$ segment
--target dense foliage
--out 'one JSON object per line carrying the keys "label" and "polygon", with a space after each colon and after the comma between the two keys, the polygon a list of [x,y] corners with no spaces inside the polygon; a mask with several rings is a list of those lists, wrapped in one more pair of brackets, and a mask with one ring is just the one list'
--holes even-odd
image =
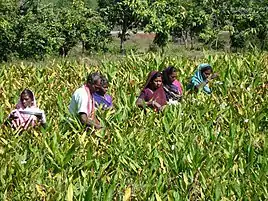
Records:
{"label": "dense foliage", "polygon": [[212,1],[202,0],[204,1],[196,0],[157,0],[153,1],[149,0],[126,0],[122,1],[104,0],[99,0],[100,7],[111,11],[104,13],[111,18],[108,22],[112,22],[113,26],[120,25],[122,34],[125,34],[126,28],[131,29],[131,24],[142,19],[140,30],[151,32],[155,32],[156,36],[154,42],[162,48],[166,45],[170,35],[177,37],[183,38],[184,41],[196,39],[217,48],[222,46],[218,42],[218,33],[222,31],[227,31],[230,36],[231,44],[233,48],[246,48],[254,46],[259,47],[262,49],[267,49],[266,40],[267,42],[268,14],[268,7],[266,1],[243,0],[238,1],[228,0],[220,1],[216,0]]}
{"label": "dense foliage", "polygon": [[97,50],[104,49],[105,43],[107,43],[109,39],[109,32],[102,19],[97,12],[87,8],[82,1],[75,1],[70,5],[58,8],[53,5],[31,4],[27,3],[21,4],[13,0],[1,0],[0,5],[1,9],[0,28],[1,47],[0,48],[0,60],[7,60],[9,56],[16,55],[22,58],[42,58],[47,55],[55,54],[59,54],[63,56],[67,55],[70,49],[81,42],[86,50]]}
{"label": "dense foliage", "polygon": [[135,11],[139,11],[142,7],[145,8],[143,3],[141,2],[143,1],[135,0],[131,1],[127,0],[119,1],[104,0],[100,0],[99,3],[99,11],[104,18],[106,18],[107,25],[112,29],[114,26],[118,26],[120,29],[119,37],[120,39],[120,50],[122,51],[124,50],[123,45],[124,41],[128,40],[127,39],[127,31],[132,30],[136,28],[141,27],[142,19],[143,21],[142,15],[141,15]]}
{"label": "dense foliage", "polygon": [[73,47],[81,43],[83,50],[93,51],[106,50],[106,45],[109,40],[109,35],[111,30],[115,29],[119,31],[120,45],[121,52],[124,48],[123,44],[127,39],[128,31],[134,31],[138,30],[146,32],[154,32],[155,36],[154,43],[163,49],[167,44],[171,36],[182,39],[188,48],[187,43],[197,41],[214,48],[222,48],[224,41],[219,40],[219,35],[223,30],[228,35],[227,39],[233,50],[237,50],[247,48],[257,47],[263,50],[267,50],[268,10],[267,2],[263,1],[249,0],[215,0],[211,1],[203,0],[153,0],[97,0],[74,0],[70,1],[64,0],[41,0],[37,1],[29,0],[0,0],[0,60],[6,60],[12,56],[18,56],[22,58],[34,57],[35,58],[42,58],[46,55],[58,53],[65,57]]}
{"label": "dense foliage", "polygon": [[[26,87],[35,91],[38,104],[47,113],[48,127],[44,130],[31,131],[20,134],[7,128],[1,128],[0,133],[0,200],[130,200],[218,200],[268,200],[267,133],[268,129],[267,108],[267,89],[268,63],[267,56],[256,54],[248,55],[237,55],[207,56],[203,59],[193,60],[182,58],[172,58],[149,55],[142,57],[130,56],[118,61],[103,60],[102,64],[97,66],[87,65],[88,60],[80,61],[52,60],[47,62],[33,63],[26,62],[6,64],[0,68],[0,121],[1,124],[15,105],[21,90]],[[185,84],[199,62],[209,62],[220,75],[219,82],[214,82],[212,96],[199,95],[186,95],[180,105],[167,107],[163,113],[157,114],[151,110],[145,113],[135,106],[135,100],[146,79],[148,72],[154,69],[162,69],[168,64],[174,64],[178,69],[178,77]],[[110,81],[109,93],[114,97],[115,109],[97,114],[106,128],[102,131],[86,132],[77,125],[70,125],[67,120],[68,114],[67,108],[73,91],[82,84],[87,73],[95,69],[107,74]]]}

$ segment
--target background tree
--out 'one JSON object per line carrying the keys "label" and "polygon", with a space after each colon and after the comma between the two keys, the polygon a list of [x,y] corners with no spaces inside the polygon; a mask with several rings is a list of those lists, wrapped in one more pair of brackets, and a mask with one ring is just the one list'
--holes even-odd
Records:
{"label": "background tree", "polygon": [[82,53],[85,50],[89,52],[98,51],[105,51],[107,50],[106,46],[108,42],[110,42],[111,39],[110,34],[110,30],[106,25],[103,19],[99,14],[94,11],[90,9],[84,9],[83,17],[81,19],[79,23],[80,27],[79,29],[80,31],[80,40],[82,43]]}
{"label": "background tree", "polygon": [[64,9],[59,9],[59,20],[58,27],[60,35],[63,40],[62,46],[60,48],[60,55],[66,56],[71,49],[80,42],[82,42],[83,49],[90,50],[97,50],[104,49],[105,44],[109,41],[109,34],[110,32],[106,25],[103,22],[103,20],[98,13],[86,7],[83,1],[74,1],[72,5],[62,8]]}
{"label": "background tree", "polygon": [[190,39],[191,43],[191,49],[195,38],[201,39],[200,38],[200,34],[204,32],[208,27],[210,23],[210,14],[206,12],[203,8],[202,4],[200,4],[200,1],[192,0],[186,0],[181,3],[181,4],[185,10],[185,12],[183,18],[179,17],[176,20],[176,24],[173,29],[172,34],[173,36],[177,37],[182,38],[185,44],[186,48],[188,47],[188,39]]}
{"label": "background tree", "polygon": [[229,17],[233,30],[231,40],[232,38],[232,46],[240,48],[246,47],[249,45],[258,46],[262,49],[268,48],[266,46],[267,35],[268,21],[267,5],[262,1],[247,1],[243,2],[237,2],[232,6],[231,13]]}
{"label": "background tree", "polygon": [[[74,0],[71,5],[67,5],[61,8],[57,8],[54,4],[50,4],[44,5],[41,3],[37,6],[29,4],[33,1],[24,1],[23,6],[16,0],[0,0],[0,40],[0,60],[8,60],[9,57],[13,56],[17,56],[21,58],[33,58],[40,59],[48,55],[59,53],[63,56],[66,56],[73,47],[81,43],[89,50],[103,50],[108,41],[109,32],[102,19],[98,13],[86,7],[82,0]],[[24,6],[27,5],[27,10]],[[23,8],[23,12],[20,11]]]}
{"label": "background tree", "polygon": [[38,11],[38,7],[40,3],[40,0],[19,0],[20,12],[21,14],[25,14],[30,11],[34,13],[35,15]]}
{"label": "background tree", "polygon": [[[267,43],[268,37],[268,8],[266,1],[256,0],[214,0],[210,1],[206,0],[131,0],[98,0],[98,9],[96,9],[96,0],[0,0],[0,60],[7,60],[12,57],[17,56],[21,58],[33,58],[40,59],[48,55],[59,53],[63,56],[67,55],[73,47],[82,45],[83,52],[86,51],[90,52],[104,50],[110,39],[110,31],[113,29],[119,29],[120,47],[122,52],[124,48],[124,43],[127,39],[127,35],[130,30],[134,32],[138,30],[155,33],[154,44],[160,47],[163,51],[169,40],[171,34],[176,37],[183,38],[187,48],[188,46],[187,41],[198,41],[213,48],[220,48],[218,33],[222,31],[228,31],[230,36],[232,49],[236,50],[256,47],[264,50],[268,49]],[[194,47],[192,43],[190,47]]]}
{"label": "background tree", "polygon": [[101,14],[105,19],[111,30],[115,27],[118,27],[120,30],[119,36],[120,40],[120,51],[122,52],[124,49],[123,44],[125,43],[123,42],[127,40],[127,32],[128,30],[132,30],[138,27],[140,27],[141,24],[143,19],[141,15],[136,11],[144,10],[146,5],[146,2],[142,0],[99,0],[99,10]]}
{"label": "background tree", "polygon": [[0,61],[5,60],[3,61],[7,61],[9,56],[12,54],[14,47],[15,49],[16,39],[15,27],[14,21],[18,20],[17,19],[18,4],[14,1],[10,0],[0,0]]}
{"label": "background tree", "polygon": [[155,1],[149,1],[149,5],[147,9],[146,8],[142,14],[143,16],[146,20],[145,30],[148,32],[154,32],[157,34],[156,35],[153,42],[160,47],[163,51],[165,46],[166,46],[170,35],[175,26],[180,26],[177,24],[180,24],[184,18],[185,16],[185,10],[183,6],[182,7],[179,0],[172,0],[168,1],[164,0],[157,0]]}

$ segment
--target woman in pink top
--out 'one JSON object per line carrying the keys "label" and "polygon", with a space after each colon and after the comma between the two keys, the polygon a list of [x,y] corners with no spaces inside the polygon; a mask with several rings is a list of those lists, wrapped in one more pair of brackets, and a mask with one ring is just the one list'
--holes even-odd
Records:
{"label": "woman in pink top", "polygon": [[169,67],[164,70],[163,69],[162,75],[163,73],[163,84],[166,95],[168,102],[172,104],[174,101],[177,102],[181,100],[183,94],[183,90],[182,85],[176,78],[177,78],[177,73],[175,67],[171,66],[169,66]]}
{"label": "woman in pink top", "polygon": [[8,121],[10,122],[12,128],[17,129],[27,130],[30,127],[34,127],[41,124],[44,127],[46,123],[46,119],[44,111],[39,109],[37,106],[36,102],[35,97],[32,91],[28,89],[24,89],[21,94],[18,102],[16,106],[16,109],[11,112],[8,117]]}

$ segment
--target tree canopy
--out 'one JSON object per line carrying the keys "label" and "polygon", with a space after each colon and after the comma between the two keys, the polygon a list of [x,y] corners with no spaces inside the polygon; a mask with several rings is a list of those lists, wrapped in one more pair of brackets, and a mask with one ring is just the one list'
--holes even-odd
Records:
{"label": "tree canopy", "polygon": [[212,44],[211,47],[220,48],[220,44],[213,45],[217,39],[218,32],[226,31],[230,34],[231,46],[234,50],[241,48],[259,47],[263,50],[267,50],[268,7],[266,1],[254,0],[223,0],[203,1],[193,0],[99,0],[39,0],[35,1],[31,0],[0,0],[0,60],[6,60],[12,56],[18,56],[22,58],[42,58],[46,55],[57,53],[65,57],[73,47],[81,42],[84,51],[98,51],[106,49],[106,45],[109,41],[109,34],[111,30],[115,29],[119,30],[120,48],[123,51],[128,32],[137,30],[155,33],[155,38],[153,42],[163,50],[170,39],[170,36],[181,38],[186,42],[189,38],[193,41],[199,41],[205,44]]}

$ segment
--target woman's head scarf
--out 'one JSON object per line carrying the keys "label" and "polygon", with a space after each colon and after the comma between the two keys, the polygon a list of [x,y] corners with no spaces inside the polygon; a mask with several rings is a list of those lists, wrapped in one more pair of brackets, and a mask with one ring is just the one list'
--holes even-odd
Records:
{"label": "woman's head scarf", "polygon": [[[202,72],[205,68],[209,68],[212,69],[212,67],[207,63],[202,63],[204,64],[200,64],[197,69],[194,75],[191,79],[191,84],[192,82],[193,87],[200,85],[202,83],[207,81],[204,77]],[[208,85],[209,84],[205,84],[204,88],[203,86],[203,91],[208,94],[210,94],[212,92]]]}

